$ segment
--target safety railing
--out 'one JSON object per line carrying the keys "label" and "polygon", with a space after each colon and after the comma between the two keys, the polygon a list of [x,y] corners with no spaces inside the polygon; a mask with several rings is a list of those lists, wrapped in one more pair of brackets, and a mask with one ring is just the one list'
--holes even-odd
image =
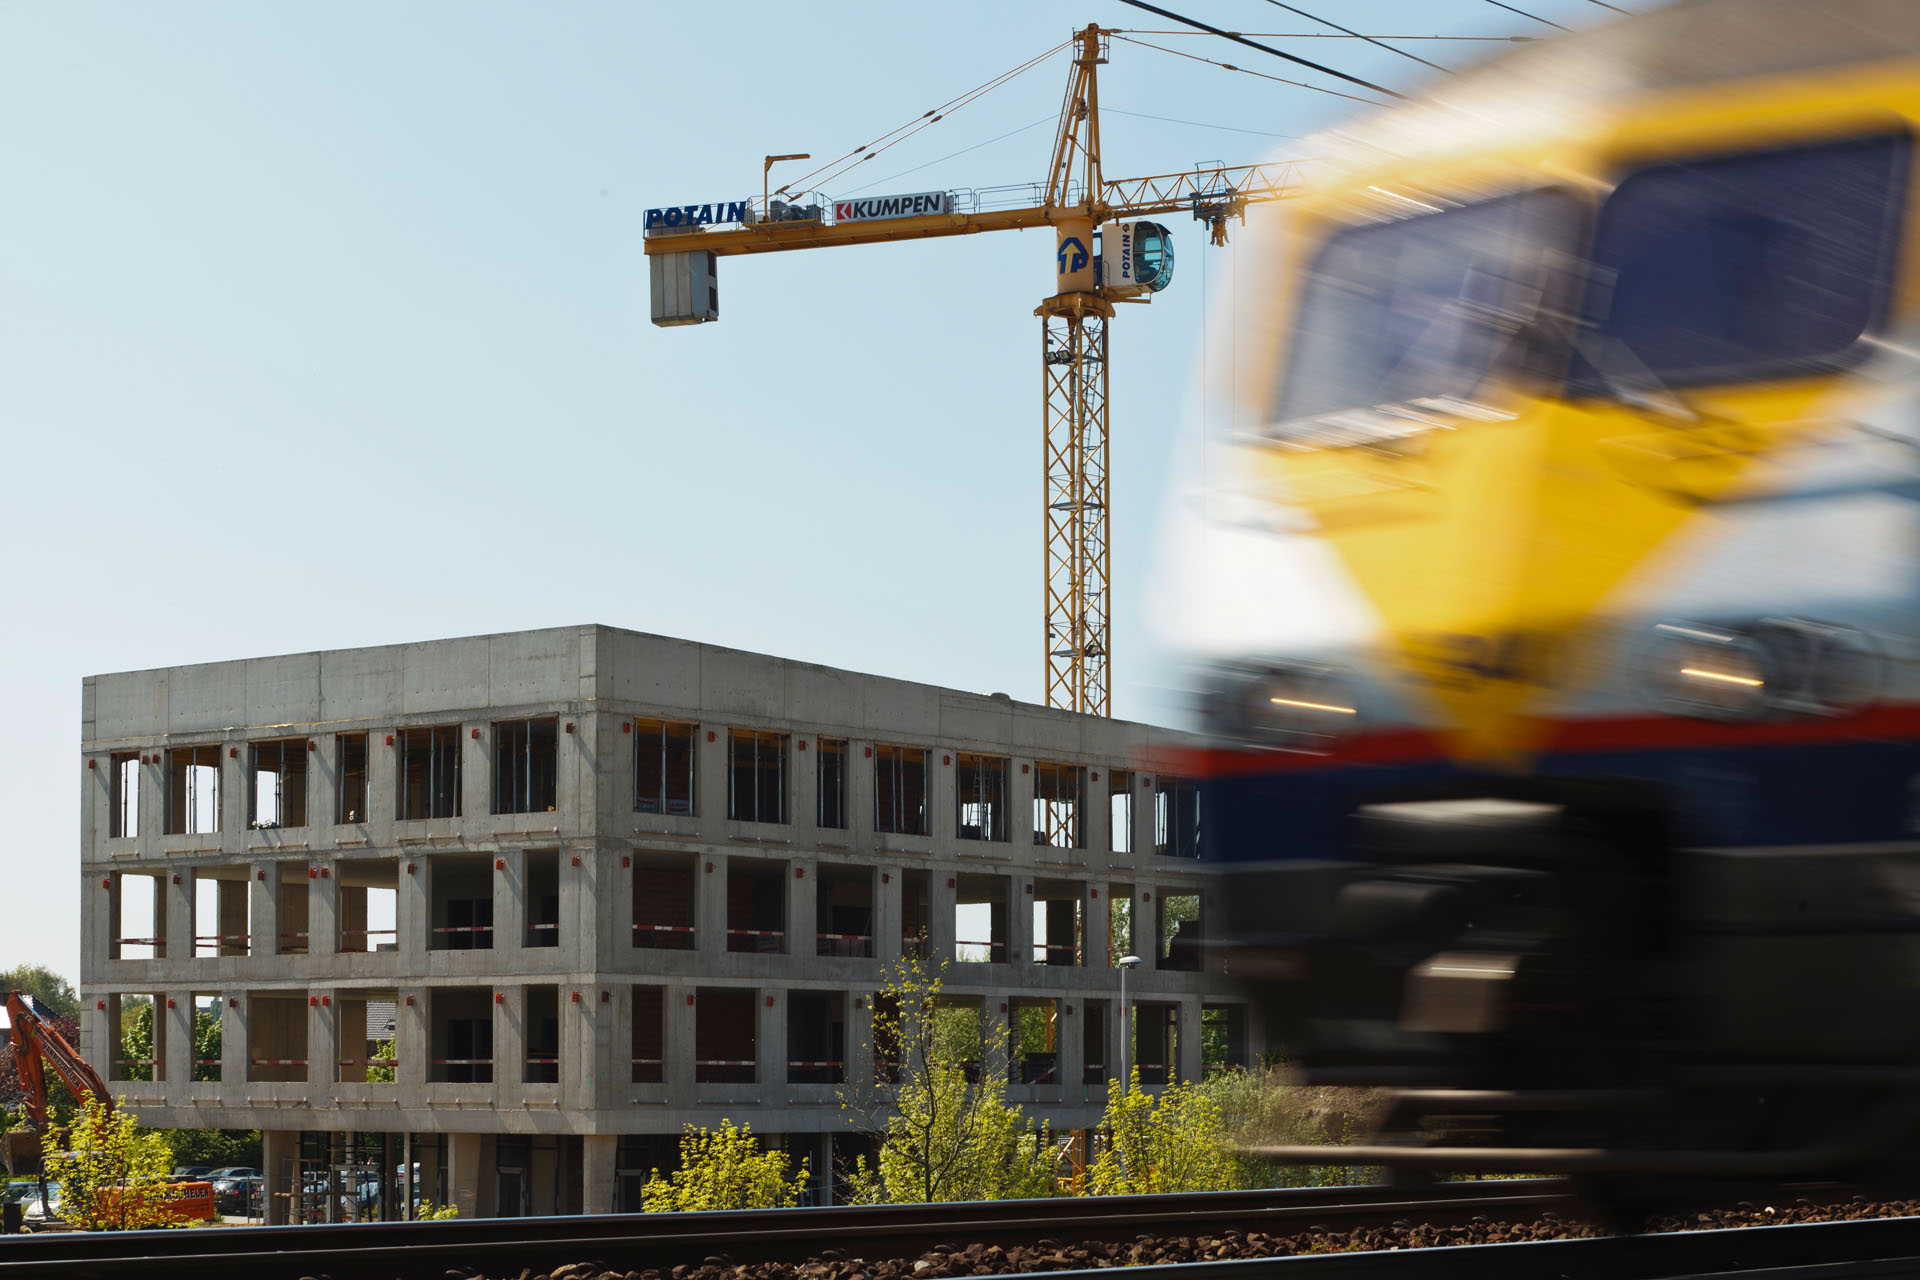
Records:
{"label": "safety railing", "polygon": [[305,931],[281,932],[278,936],[278,953],[285,955],[303,955],[309,953],[309,933]]}
{"label": "safety railing", "polygon": [[528,1083],[558,1083],[560,1058],[556,1056],[530,1056],[525,1057],[524,1080]]}
{"label": "safety railing", "polygon": [[664,1083],[664,1060],[659,1058],[632,1058],[631,1063],[631,1083]]}
{"label": "safety railing", "polygon": [[771,954],[785,953],[785,930],[764,930],[728,928],[727,933],[727,951],[732,952]]}
{"label": "safety railing", "polygon": [[529,923],[526,927],[526,936],[523,946],[530,948],[551,948],[560,946],[560,925],[556,923]]}
{"label": "safety railing", "polygon": [[1083,1085],[1100,1085],[1105,1083],[1106,1078],[1107,1064],[1103,1061],[1097,1062],[1087,1062],[1083,1064]]}
{"label": "safety railing", "polygon": [[[341,1077],[343,1083],[395,1083],[397,1079],[399,1060],[393,1056],[384,1058],[340,1059],[336,1066],[342,1070]],[[365,1078],[367,1068],[386,1068],[392,1073],[387,1080],[370,1081]],[[344,1073],[346,1068],[360,1068],[358,1080],[349,1080]]]}
{"label": "safety railing", "polygon": [[[468,926],[439,926],[431,929],[432,949],[441,950],[480,949],[492,949],[494,926],[489,924]],[[458,937],[471,938],[471,944],[465,948],[450,945],[452,939]]]}
{"label": "safety railing", "polygon": [[871,935],[816,933],[816,955],[849,958],[873,958],[873,939]]}
{"label": "safety railing", "polygon": [[[125,1058],[113,1060],[116,1081],[147,1082],[155,1082],[160,1073],[161,1059],[150,1058]],[[132,1074],[127,1068],[144,1068],[144,1074],[138,1075]]]}
{"label": "safety railing", "polygon": [[493,1074],[493,1059],[465,1058],[429,1059],[430,1065],[434,1068],[433,1083],[491,1083]]}
{"label": "safety railing", "polygon": [[1022,1084],[1058,1084],[1058,1060],[1055,1052],[1023,1054],[1019,1057],[1010,1073],[1013,1079]]}
{"label": "safety railing", "polygon": [[1056,944],[1036,942],[1033,946],[1033,963],[1040,965],[1076,966],[1082,963],[1079,945],[1071,943],[1062,943]]}
{"label": "safety railing", "polygon": [[687,925],[637,923],[632,926],[633,947],[647,949],[682,950],[696,950],[694,927]]}
{"label": "safety railing", "polygon": [[844,1063],[839,1060],[789,1060],[787,1064],[787,1079],[789,1084],[842,1084],[844,1073]]}
{"label": "safety railing", "polygon": [[[122,950],[121,959],[165,959],[166,941],[165,937],[123,937],[116,940],[118,947]],[[123,949],[130,947],[151,947],[153,955],[149,956],[126,956]]]}
{"label": "safety railing", "polygon": [[695,1058],[695,1083],[711,1084],[724,1083],[753,1083],[757,1064],[755,1060],[701,1059]]}
{"label": "safety railing", "polygon": [[[250,934],[232,934],[194,935],[195,958],[217,958],[223,955],[243,956],[247,954],[250,944]],[[238,943],[238,949],[230,952],[225,949],[228,945]]]}
{"label": "safety railing", "polygon": [[955,940],[955,963],[1004,963],[1006,954],[1006,946],[1004,942],[969,940]]}
{"label": "safety railing", "polygon": [[344,953],[371,953],[382,949],[373,943],[376,938],[386,939],[397,950],[398,929],[342,929],[339,935],[339,950]]}

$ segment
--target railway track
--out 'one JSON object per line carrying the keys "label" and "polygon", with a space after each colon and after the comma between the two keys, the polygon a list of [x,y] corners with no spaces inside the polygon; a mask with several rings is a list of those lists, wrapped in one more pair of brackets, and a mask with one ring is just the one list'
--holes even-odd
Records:
{"label": "railway track", "polygon": [[[1449,1184],[1419,1193],[1369,1187],[985,1204],[865,1207],[680,1215],[639,1215],[54,1235],[0,1238],[0,1280],[72,1276],[81,1280],[180,1275],[276,1280],[325,1275],[333,1280],[441,1280],[450,1275],[519,1276],[589,1259],[616,1271],[671,1273],[675,1266],[801,1261],[834,1254],[907,1259],[977,1243],[1009,1247],[1145,1236],[1196,1236],[1230,1231],[1278,1235],[1349,1231],[1407,1221],[1436,1225],[1482,1219],[1530,1221],[1573,1210],[1573,1201],[1557,1180]],[[1470,1274],[1478,1277],[1663,1278],[1717,1274],[1763,1275],[1794,1266],[1796,1280],[1827,1276],[1920,1275],[1920,1217],[1603,1238],[1294,1256],[1206,1263],[1208,1280],[1294,1280]],[[1191,1266],[1128,1266],[1129,1280],[1193,1280]],[[1093,1271],[1054,1271],[1053,1280],[1093,1276]]]}

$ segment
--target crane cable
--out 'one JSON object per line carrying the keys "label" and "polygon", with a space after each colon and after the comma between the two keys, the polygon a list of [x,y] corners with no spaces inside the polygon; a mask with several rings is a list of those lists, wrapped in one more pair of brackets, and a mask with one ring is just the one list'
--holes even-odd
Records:
{"label": "crane cable", "polygon": [[1364,35],[1279,0],[1266,0],[1269,4],[1329,27],[1346,35],[1361,39],[1369,43],[1415,61],[1444,74],[1452,74],[1450,69],[1385,43],[1376,37]]}
{"label": "crane cable", "polygon": [[1068,39],[905,123],[781,186],[777,193],[785,194],[796,189],[803,191],[823,185],[855,165],[868,160],[981,97],[1074,44]]}
{"label": "crane cable", "polygon": [[1406,96],[1385,87],[1257,42],[1237,34],[1159,7],[1144,0],[1121,0],[1126,4],[1197,29],[1211,33],[1294,63],[1298,64],[1403,101]]}
{"label": "crane cable", "polygon": [[[1247,74],[1285,84],[1327,94],[1371,106],[1383,106],[1388,105],[1377,101],[1312,84],[1276,76],[1212,59],[1125,36],[1115,36],[1132,44],[1180,57],[1202,62],[1230,71]],[[1393,94],[1397,98],[1403,95]]]}
{"label": "crane cable", "polygon": [[1570,31],[1571,29],[1560,24],[1505,3],[1501,0],[1486,0],[1490,4],[1508,11],[1563,31]]}

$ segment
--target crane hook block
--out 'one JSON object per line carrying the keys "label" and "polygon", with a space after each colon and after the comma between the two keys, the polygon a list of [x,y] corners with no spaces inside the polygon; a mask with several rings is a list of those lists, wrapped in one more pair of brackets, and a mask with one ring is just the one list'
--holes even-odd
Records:
{"label": "crane hook block", "polygon": [[1120,221],[1104,224],[1101,229],[1099,271],[1100,291],[1109,298],[1131,297],[1160,292],[1172,281],[1174,254],[1170,232],[1163,225],[1148,221]]}

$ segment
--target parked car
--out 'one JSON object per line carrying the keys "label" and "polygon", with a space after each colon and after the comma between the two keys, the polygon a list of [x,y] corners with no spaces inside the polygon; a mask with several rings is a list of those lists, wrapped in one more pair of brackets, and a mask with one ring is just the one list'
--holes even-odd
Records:
{"label": "parked car", "polygon": [[49,1183],[46,1201],[42,1201],[38,1193],[37,1185],[29,1184],[33,1189],[32,1194],[23,1201],[23,1218],[26,1223],[46,1223],[63,1221],[59,1216],[62,1194],[60,1186],[55,1183]]}
{"label": "parked car", "polygon": [[169,1178],[174,1182],[208,1180],[215,1170],[213,1166],[175,1166]]}
{"label": "parked car", "polygon": [[216,1209],[221,1213],[252,1214],[256,1212],[262,1180],[258,1170],[250,1167],[229,1167],[212,1171],[207,1178],[213,1185]]}

